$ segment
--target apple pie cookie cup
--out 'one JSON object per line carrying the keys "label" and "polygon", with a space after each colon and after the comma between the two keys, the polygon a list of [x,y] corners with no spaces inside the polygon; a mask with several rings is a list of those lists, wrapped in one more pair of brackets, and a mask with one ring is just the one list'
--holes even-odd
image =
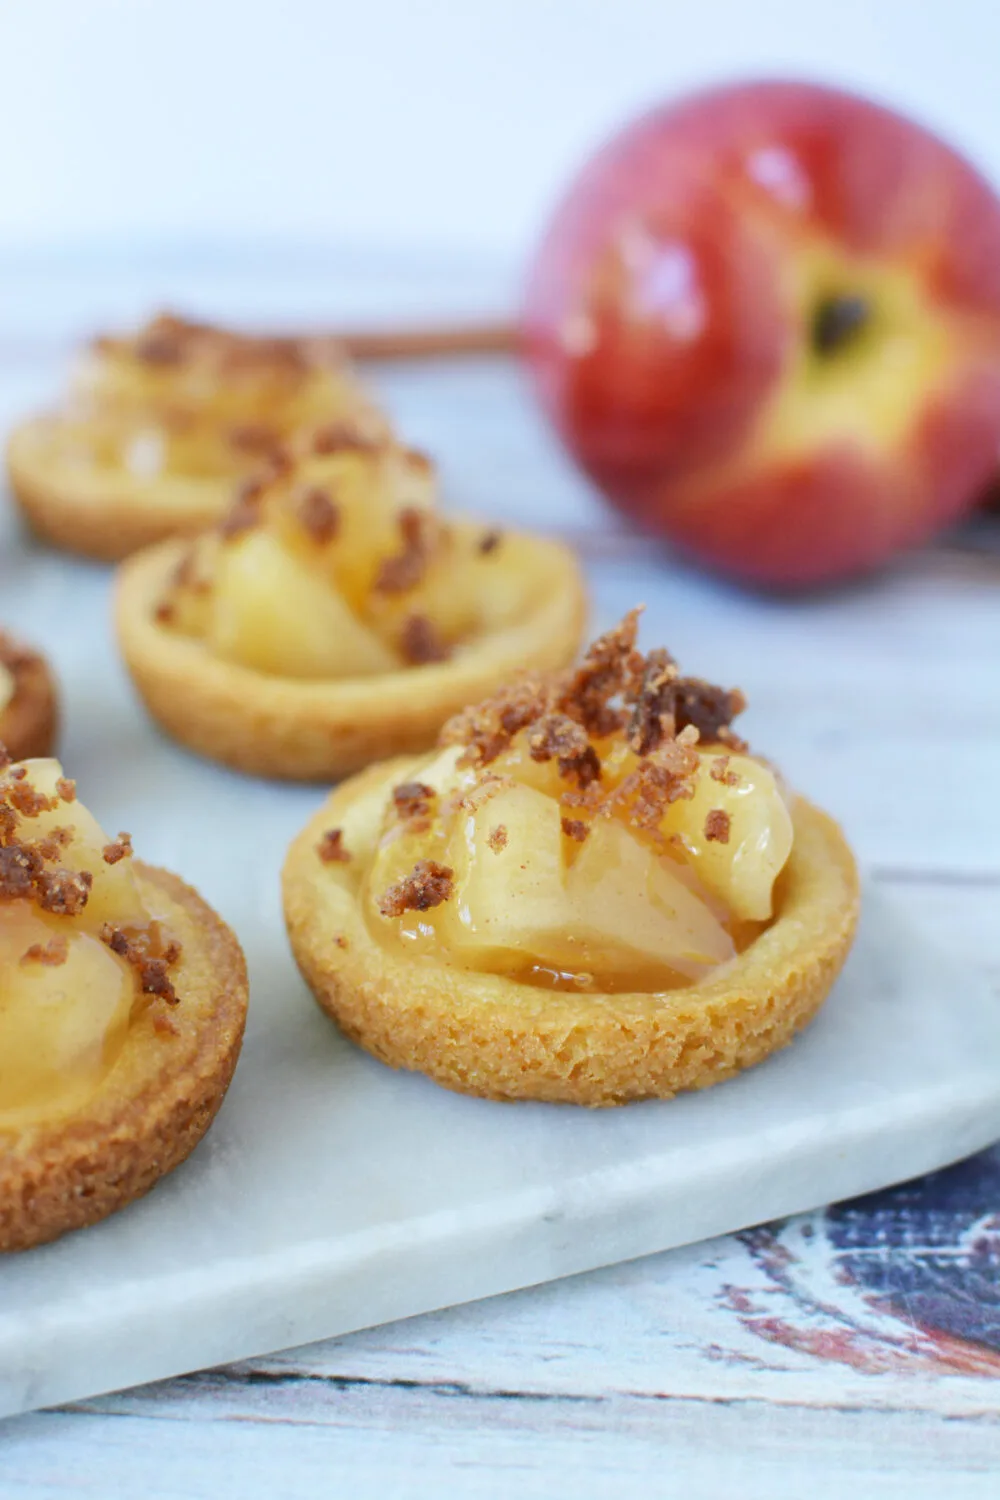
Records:
{"label": "apple pie cookie cup", "polygon": [[217,521],[230,505],[233,484],[300,434],[325,430],[348,431],[362,439],[385,439],[390,426],[356,376],[340,346],[325,337],[253,337],[163,313],[129,337],[101,337],[82,355],[66,402],[58,410],[27,419],[13,430],[7,446],[8,477],[16,501],[34,533],[57,547],[102,561],[116,561],[166,537],[196,534]]}
{"label": "apple pie cookie cup", "polygon": [[[486,619],[481,630],[443,660],[403,666],[367,677],[310,679],[276,676],[215,655],[201,639],[181,634],[158,616],[158,605],[184,556],[183,544],[167,543],[129,559],[119,574],[116,608],[118,640],[126,665],[150,714],[171,737],[194,751],[248,773],[290,780],[333,780],[387,756],[429,749],[444,722],[469,702],[483,696],[521,667],[554,668],[570,662],[579,646],[586,617],[586,597],[578,563],[570,550],[556,541],[506,533],[490,566],[495,576],[496,625]],[[458,543],[472,547],[488,532],[473,523],[455,523],[451,529]]]}
{"label": "apple pie cookie cup", "polygon": [[[777,887],[775,917],[747,948],[704,980],[662,993],[568,993],[394,952],[372,933],[360,896],[365,867],[381,835],[381,812],[394,784],[405,782],[417,765],[405,759],[373,767],[336,789],[289,849],[283,876],[285,919],[294,956],[317,1001],[349,1038],[392,1067],[421,1071],[451,1090],[493,1099],[529,1099],[601,1107],[708,1087],[752,1066],[786,1044],[813,1018],[837,977],[854,938],[859,900],[855,861],[835,821],[801,797],[793,806],[794,844]],[[318,852],[330,827],[339,828],[351,859],[324,861]]]}
{"label": "apple pie cookie cup", "polygon": [[109,839],[54,760],[33,759],[0,767],[0,1251],[22,1249],[96,1222],[143,1194],[190,1153],[208,1127],[222,1100],[238,1058],[249,1000],[244,958],[235,936],[195,891],[173,874],[136,862],[127,832]]}
{"label": "apple pie cookie cup", "polygon": [[83,466],[60,451],[58,417],[45,416],[28,419],[13,431],[7,446],[8,479],[16,502],[34,534],[56,548],[98,561],[115,562],[166,537],[194,535],[213,523],[228,505],[233,481],[227,477],[171,476],[141,478],[115,468]]}
{"label": "apple pie cookie cup", "polygon": [[248,1005],[248,983],[243,953],[233,933],[192,888],[170,872],[136,863],[135,873],[140,893],[180,940],[183,951],[171,976],[178,1002],[167,1011],[155,1004],[131,1023],[117,1059],[97,1091],[65,1112],[14,1129],[0,1122],[0,1251],[22,1250],[102,1220],[142,1196],[190,1155],[210,1126],[225,1096],[239,1057]]}

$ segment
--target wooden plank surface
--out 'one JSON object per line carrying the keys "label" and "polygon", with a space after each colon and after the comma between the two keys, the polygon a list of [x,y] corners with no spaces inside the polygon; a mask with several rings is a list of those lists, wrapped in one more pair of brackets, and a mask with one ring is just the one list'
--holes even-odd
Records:
{"label": "wooden plank surface", "polygon": [[[995,1496],[1000,1472],[1000,1149],[933,1177],[824,1212],[504,1298],[0,1425],[0,1497],[308,1495],[350,1487],[358,1499],[399,1495],[618,1495],[630,1491],[712,1497]],[[645,594],[651,625],[692,669],[742,684],[750,695],[749,733],[801,786],[841,816],[870,872],[958,962],[984,970],[1000,996],[1000,557],[957,536],[867,585],[807,602],[752,599],[679,568],[665,553],[629,535],[596,503],[553,448],[509,364],[487,361],[382,371],[379,383],[404,433],[439,457],[450,502],[512,522],[542,525],[574,537],[586,562],[601,625]],[[91,318],[141,311],[168,289],[188,307],[257,319],[301,316],[309,306],[327,322],[366,308],[497,311],[504,278],[474,273],[407,275],[384,263],[280,276],[267,266],[168,268],[158,273],[22,269],[17,314],[0,345],[0,422],[56,388],[60,347]]]}

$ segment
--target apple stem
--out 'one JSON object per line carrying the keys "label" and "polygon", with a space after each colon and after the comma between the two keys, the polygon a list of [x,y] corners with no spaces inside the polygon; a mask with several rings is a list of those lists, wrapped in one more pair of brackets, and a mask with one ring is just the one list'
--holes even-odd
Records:
{"label": "apple stem", "polygon": [[838,352],[845,343],[852,341],[870,320],[870,307],[866,299],[858,295],[846,294],[827,297],[820,302],[814,314],[811,332],[813,349],[819,354],[828,355]]}

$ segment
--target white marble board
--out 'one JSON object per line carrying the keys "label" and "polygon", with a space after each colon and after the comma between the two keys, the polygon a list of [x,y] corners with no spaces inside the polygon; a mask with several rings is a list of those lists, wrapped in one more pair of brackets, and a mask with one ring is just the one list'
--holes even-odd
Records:
{"label": "white marble board", "polygon": [[[984,983],[926,944],[880,896],[867,901],[862,936],[844,976],[818,1021],[792,1048],[751,1073],[702,1095],[595,1113],[559,1107],[501,1105],[449,1095],[420,1077],[394,1074],[350,1047],[314,1007],[289,958],[281,922],[277,876],[284,848],[322,794],[317,789],[278,787],[231,775],[176,750],[151,729],[132,699],[109,639],[105,572],[56,558],[11,535],[1,573],[6,615],[54,651],[66,685],[69,724],[64,757],[85,798],[112,829],[130,828],[142,855],[180,871],[218,905],[245,942],[252,974],[252,1014],[242,1063],[216,1126],[190,1161],[144,1200],[100,1226],[0,1263],[0,1415],[47,1405],[319,1338],[620,1261],[858,1193],[937,1167],[985,1145],[1000,1134],[1000,1014]],[[656,583],[633,562],[599,603],[603,615]],[[670,608],[652,595],[649,639],[668,632]]]}

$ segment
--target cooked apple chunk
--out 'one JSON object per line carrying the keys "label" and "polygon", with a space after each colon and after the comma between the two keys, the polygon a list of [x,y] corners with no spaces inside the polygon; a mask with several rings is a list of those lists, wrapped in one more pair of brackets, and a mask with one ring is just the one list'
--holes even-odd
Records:
{"label": "cooked apple chunk", "polygon": [[416,768],[413,780],[396,787],[366,878],[369,920],[374,931],[461,966],[522,977],[546,972],[552,982],[594,989],[666,989],[695,981],[732,958],[773,911],[775,883],[791,852],[793,823],[774,771],[748,753],[730,728],[743,697],[682,676],[665,652],[643,657],[635,650],[636,614],[595,645],[578,672],[524,681],[462,715],[444,733],[450,744]]}

